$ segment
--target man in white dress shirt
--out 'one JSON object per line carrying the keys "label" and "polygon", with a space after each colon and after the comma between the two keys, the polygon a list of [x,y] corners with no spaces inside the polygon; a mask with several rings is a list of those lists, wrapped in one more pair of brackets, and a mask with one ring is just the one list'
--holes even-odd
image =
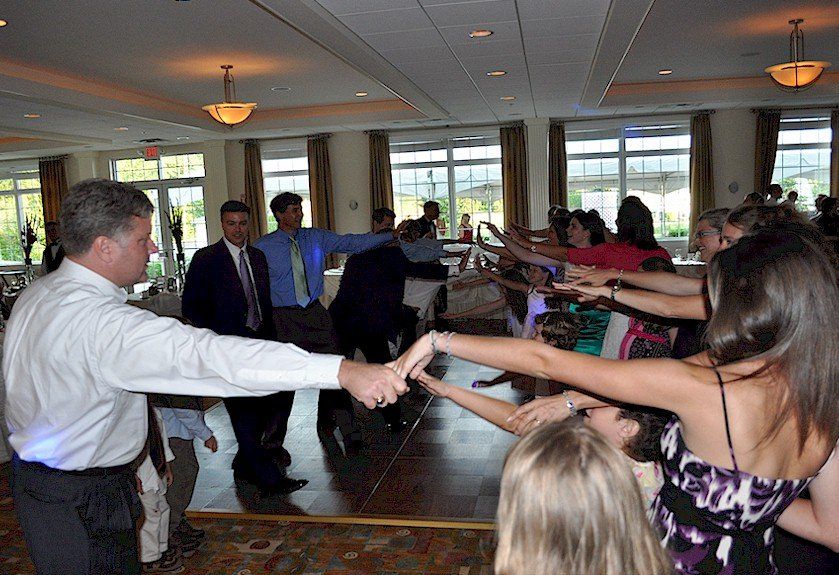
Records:
{"label": "man in white dress shirt", "polygon": [[378,365],[357,364],[335,355],[311,354],[289,344],[215,334],[126,304],[125,286],[145,280],[149,255],[158,251],[150,237],[152,206],[144,194],[132,186],[107,180],[88,180],[75,185],[61,207],[65,260],[57,271],[33,283],[21,295],[7,325],[3,365],[7,391],[5,412],[15,453],[12,464],[12,491],[18,516],[34,566],[39,573],[62,574],[139,573],[134,522],[139,511],[132,464],[144,450],[148,428],[146,391],[214,396],[260,396],[282,390],[306,388],[345,389],[369,408],[394,402],[408,387],[391,369]]}

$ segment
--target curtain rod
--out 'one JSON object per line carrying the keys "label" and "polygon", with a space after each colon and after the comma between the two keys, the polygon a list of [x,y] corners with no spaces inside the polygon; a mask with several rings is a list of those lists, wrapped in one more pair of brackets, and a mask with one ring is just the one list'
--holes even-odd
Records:
{"label": "curtain rod", "polygon": [[716,109],[710,109],[708,110],[682,110],[684,111],[675,110],[668,112],[660,112],[648,114],[628,114],[608,116],[593,116],[587,117],[557,118],[551,117],[550,122],[559,121],[566,123],[576,122],[599,121],[614,119],[641,119],[651,117],[657,117],[681,115],[710,114],[716,114]]}
{"label": "curtain rod", "polygon": [[757,113],[761,111],[775,111],[782,112],[787,111],[810,110],[821,110],[828,112],[837,109],[837,104],[829,104],[827,105],[797,106],[775,106],[764,108],[752,108],[749,110],[753,113]]}

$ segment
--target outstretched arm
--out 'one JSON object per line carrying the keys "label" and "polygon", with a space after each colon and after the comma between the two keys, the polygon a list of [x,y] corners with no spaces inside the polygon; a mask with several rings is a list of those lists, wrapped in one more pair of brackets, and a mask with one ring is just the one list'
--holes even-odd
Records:
{"label": "outstretched arm", "polygon": [[839,456],[838,447],[819,473],[812,481],[809,486],[811,500],[798,498],[782,513],[777,522],[779,526],[793,534],[829,547],[833,552],[839,552]]}
{"label": "outstretched arm", "polygon": [[507,251],[511,254],[512,258],[532,264],[542,266],[556,266],[561,265],[561,261],[547,257],[531,250],[523,247],[508,236],[501,234],[499,230],[493,225],[489,225],[490,229],[503,244]]}
{"label": "outstretched arm", "polygon": [[604,286],[607,282],[617,280],[620,275],[623,282],[631,284],[636,287],[661,293],[680,296],[685,295],[701,295],[705,284],[705,279],[684,277],[674,273],[660,271],[648,272],[641,272],[625,270],[621,271],[616,269],[598,269],[588,266],[575,266],[566,272],[566,278],[572,280],[572,285],[590,285],[594,287]]}
{"label": "outstretched arm", "polygon": [[479,255],[475,260],[475,269],[484,277],[491,280],[508,289],[518,291],[525,293],[529,293],[531,286],[528,284],[522,282],[518,282],[505,278],[500,275],[495,273],[484,266]]}
{"label": "outstretched arm", "polygon": [[502,298],[456,313],[443,313],[440,317],[444,319],[457,319],[467,317],[481,316],[497,310],[502,309],[506,306],[506,299],[502,297]]}
{"label": "outstretched arm", "polygon": [[[613,301],[622,305],[665,318],[708,320],[709,315],[705,297],[701,295],[686,295],[682,296],[670,295],[646,290],[624,289],[615,292]],[[608,286],[598,287],[555,283],[554,287],[562,292],[579,294],[579,301],[595,301],[601,298],[611,299],[612,291]]]}
{"label": "outstretched arm", "polygon": [[682,361],[665,359],[641,359],[629,361],[610,360],[579,353],[562,350],[530,340],[473,336],[458,334],[449,337],[433,332],[422,337],[402,356],[390,365],[401,375],[417,376],[442,346],[454,356],[492,367],[565,383],[592,394],[622,402],[661,408],[680,414],[703,409],[706,393],[708,374],[705,367]]}
{"label": "outstretched arm", "polygon": [[435,396],[447,398],[506,431],[513,432],[513,427],[507,420],[518,407],[514,404],[477,393],[442,381],[422,371],[417,379],[423,387]]}

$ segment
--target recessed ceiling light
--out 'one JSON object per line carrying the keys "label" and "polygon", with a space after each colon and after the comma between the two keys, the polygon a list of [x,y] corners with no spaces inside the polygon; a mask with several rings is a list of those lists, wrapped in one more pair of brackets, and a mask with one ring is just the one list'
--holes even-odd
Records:
{"label": "recessed ceiling light", "polygon": [[6,20],[0,19],[0,27],[4,27],[9,23]]}
{"label": "recessed ceiling light", "polygon": [[116,131],[128,131],[129,128],[124,126],[119,127],[113,129]]}
{"label": "recessed ceiling light", "polygon": [[469,32],[469,38],[480,38],[487,37],[493,34],[493,31],[486,29],[477,29]]}
{"label": "recessed ceiling light", "polygon": [[181,136],[176,138],[178,140],[187,140],[190,138],[187,136]]}
{"label": "recessed ceiling light", "polygon": [[33,119],[40,118],[41,116],[40,114],[36,113],[26,113],[28,114],[24,114],[24,118]]}
{"label": "recessed ceiling light", "polygon": [[357,97],[366,97],[368,94],[368,92],[364,91],[359,91],[355,93],[356,98]]}
{"label": "recessed ceiling light", "polygon": [[499,98],[502,101],[511,102],[516,100],[516,96],[503,96]]}
{"label": "recessed ceiling light", "polygon": [[284,92],[291,91],[291,87],[281,86],[277,86],[269,88],[271,91]]}
{"label": "recessed ceiling light", "polygon": [[673,71],[670,69],[662,69],[658,71],[658,74],[663,76],[672,74]]}
{"label": "recessed ceiling light", "polygon": [[507,74],[507,72],[503,70],[494,70],[486,73],[487,76],[494,77],[498,77],[503,76]]}

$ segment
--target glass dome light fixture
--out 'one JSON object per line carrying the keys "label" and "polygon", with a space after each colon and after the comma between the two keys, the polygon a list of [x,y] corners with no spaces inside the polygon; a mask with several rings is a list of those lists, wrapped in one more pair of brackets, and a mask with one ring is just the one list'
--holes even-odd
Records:
{"label": "glass dome light fixture", "polygon": [[235,80],[229,71],[234,67],[231,65],[222,65],[221,69],[225,70],[224,77],[224,99],[222,103],[210,104],[202,107],[203,110],[209,113],[212,118],[218,122],[227,126],[232,127],[241,123],[248,119],[257,105],[256,103],[245,103],[236,101]]}
{"label": "glass dome light fixture", "polygon": [[803,60],[803,34],[798,25],[804,23],[804,19],[794,19],[787,22],[794,27],[789,40],[790,61],[765,68],[765,71],[782,90],[797,92],[808,88],[816,82],[826,68],[830,67],[830,62],[822,61],[811,61]]}

